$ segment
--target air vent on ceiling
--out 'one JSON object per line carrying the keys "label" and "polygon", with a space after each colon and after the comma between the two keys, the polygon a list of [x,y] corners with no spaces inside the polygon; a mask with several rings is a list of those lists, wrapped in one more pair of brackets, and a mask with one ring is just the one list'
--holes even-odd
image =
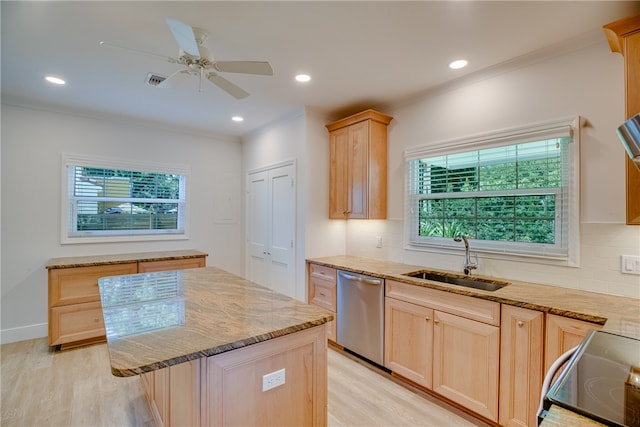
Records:
{"label": "air vent on ceiling", "polygon": [[146,78],[146,83],[152,86],[156,86],[163,82],[168,77],[150,73],[149,72]]}

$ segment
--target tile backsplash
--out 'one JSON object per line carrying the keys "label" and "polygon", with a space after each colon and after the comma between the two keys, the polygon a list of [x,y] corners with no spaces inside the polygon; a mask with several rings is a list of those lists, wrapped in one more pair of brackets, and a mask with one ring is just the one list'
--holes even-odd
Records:
{"label": "tile backsplash", "polygon": [[[625,296],[640,299],[640,275],[625,274],[621,273],[621,255],[640,256],[640,227],[621,224],[582,223],[580,233],[581,244],[580,267],[562,267],[522,261],[511,261],[486,258],[479,254],[479,265],[478,274],[514,280],[520,280],[613,295]],[[404,248],[403,220],[353,220],[347,222],[346,254],[381,259],[445,270],[462,271],[462,256],[458,255],[410,250]]]}

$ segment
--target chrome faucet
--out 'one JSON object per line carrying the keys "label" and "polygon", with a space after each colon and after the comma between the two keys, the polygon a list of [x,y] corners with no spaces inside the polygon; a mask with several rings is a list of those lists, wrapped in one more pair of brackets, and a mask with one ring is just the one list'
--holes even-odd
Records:
{"label": "chrome faucet", "polygon": [[472,257],[469,250],[469,245],[467,237],[468,236],[461,235],[454,237],[454,242],[459,242],[463,241],[465,246],[465,251],[464,274],[469,275],[471,271],[478,268],[477,255],[473,255],[474,261],[471,260]]}

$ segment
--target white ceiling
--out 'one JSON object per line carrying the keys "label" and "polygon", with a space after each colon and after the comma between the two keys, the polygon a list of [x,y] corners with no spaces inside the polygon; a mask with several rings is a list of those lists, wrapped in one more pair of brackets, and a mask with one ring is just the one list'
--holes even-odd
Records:
{"label": "white ceiling", "polygon": [[[389,105],[464,76],[541,49],[599,33],[603,24],[640,12],[640,2],[592,1],[497,1],[408,1],[296,1],[226,1],[142,1],[134,2],[112,1],[1,1],[2,102],[24,105],[36,104],[83,111],[87,114],[106,113],[223,135],[242,136],[306,106],[336,117],[364,108]],[[175,58],[179,49],[164,19],[171,18],[205,30],[210,36],[205,44],[218,60],[269,60],[274,70],[274,77],[254,76],[227,73],[223,75],[252,94],[248,98],[237,100],[205,80],[201,93],[195,77],[190,87],[162,89],[145,84],[148,72],[168,76],[181,67],[150,55],[135,54],[123,49],[100,47],[100,41]],[[47,73],[64,77],[68,83],[63,87],[53,87],[42,79]],[[466,58],[470,65],[463,70],[451,71],[446,64],[457,58]],[[294,75],[302,71],[312,75],[312,82],[303,85],[294,81]],[[243,124],[230,121],[232,114],[245,116]]]}

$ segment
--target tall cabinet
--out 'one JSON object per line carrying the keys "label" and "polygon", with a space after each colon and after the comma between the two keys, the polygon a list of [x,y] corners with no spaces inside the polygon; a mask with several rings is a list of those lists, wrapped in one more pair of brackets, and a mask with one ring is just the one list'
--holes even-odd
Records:
{"label": "tall cabinet", "polygon": [[[621,53],[624,58],[625,100],[625,118],[629,118],[640,112],[640,65],[640,13],[605,25],[604,30],[608,40],[611,51]],[[640,225],[640,171],[625,153],[626,161],[626,224]]]}
{"label": "tall cabinet", "polygon": [[387,185],[387,127],[393,117],[372,110],[367,110],[326,125],[330,135],[330,177],[329,200],[329,219],[386,219]]}

